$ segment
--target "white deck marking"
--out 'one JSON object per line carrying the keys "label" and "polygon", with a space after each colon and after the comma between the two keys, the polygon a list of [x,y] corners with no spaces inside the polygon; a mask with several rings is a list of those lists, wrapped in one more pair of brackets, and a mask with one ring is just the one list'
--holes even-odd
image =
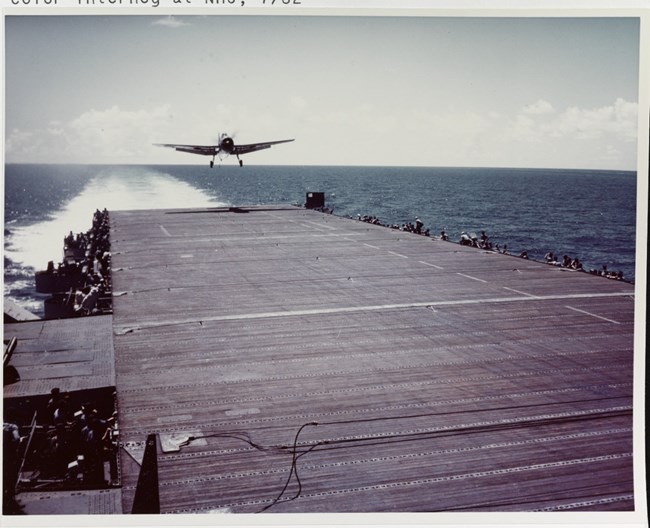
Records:
{"label": "white deck marking", "polygon": [[371,248],[379,250],[382,249],[378,247],[367,243],[363,243],[363,245],[364,245]]}
{"label": "white deck marking", "polygon": [[572,310],[597,318],[616,324],[621,324],[620,322],[601,316],[591,313],[587,311],[583,310],[567,305],[565,307]]}
{"label": "white deck marking", "polygon": [[[629,296],[629,292],[615,292],[609,293],[563,294],[531,297],[503,297],[441,301],[432,301],[412,303],[358,306],[271,312],[224,315],[198,318],[176,319],[169,321],[158,321],[143,323],[135,327],[124,324],[118,331],[118,325],[115,325],[116,335],[122,335],[137,330],[167,326],[187,324],[195,324],[199,321],[229,321],[317,315],[403,309],[466,305],[475,305],[495,303],[520,302],[535,302],[539,301],[615,297]],[[619,324],[615,321],[607,320]]]}
{"label": "white deck marking", "polygon": [[162,231],[166,236],[170,237],[172,236],[163,225],[160,225],[160,227]]}
{"label": "white deck marking", "polygon": [[341,233],[319,232],[309,231],[301,233],[282,235],[271,235],[263,233],[259,235],[252,236],[201,238],[184,239],[186,242],[186,246],[192,243],[219,242],[237,242],[260,241],[283,239],[300,239],[323,238],[343,238],[351,236],[358,236],[362,233],[347,232],[349,233]]}
{"label": "white deck marking", "polygon": [[537,298],[537,296],[533,294],[528,293],[518,290],[507,287],[502,287],[507,290],[534,298]]}
{"label": "white deck marking", "polygon": [[389,253],[396,256],[407,259],[409,258],[408,256],[391,251],[388,251],[388,253]]}
{"label": "white deck marking", "polygon": [[458,275],[480,282],[487,283],[487,281],[482,279],[478,278],[468,275],[458,272],[457,273]]}
{"label": "white deck marking", "polygon": [[310,224],[320,229],[327,229],[336,231],[338,228],[324,224],[319,223],[311,221],[305,220],[304,223]]}
{"label": "white deck marking", "polygon": [[323,232],[324,231],[320,225],[310,222],[305,222],[301,224],[300,225],[305,228],[315,230],[319,232]]}
{"label": "white deck marking", "polygon": [[444,270],[444,268],[440,266],[427,262],[423,261],[419,261],[419,263],[420,263],[427,266],[433,267],[440,270]]}

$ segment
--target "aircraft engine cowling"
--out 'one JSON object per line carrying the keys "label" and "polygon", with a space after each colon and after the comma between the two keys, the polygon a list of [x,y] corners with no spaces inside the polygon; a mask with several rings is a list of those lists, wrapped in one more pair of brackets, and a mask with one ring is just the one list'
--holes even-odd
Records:
{"label": "aircraft engine cowling", "polygon": [[220,145],[220,149],[228,153],[232,153],[234,149],[234,142],[232,138],[228,137],[224,137],[221,141]]}

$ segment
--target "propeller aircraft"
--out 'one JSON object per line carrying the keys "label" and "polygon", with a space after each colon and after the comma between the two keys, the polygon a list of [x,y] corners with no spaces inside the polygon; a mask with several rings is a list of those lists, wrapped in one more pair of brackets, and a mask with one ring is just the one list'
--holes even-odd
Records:
{"label": "propeller aircraft", "polygon": [[249,144],[241,145],[235,143],[232,137],[224,133],[219,135],[219,140],[217,145],[194,145],[172,144],[153,144],[159,146],[173,148],[177,151],[202,155],[211,156],[210,167],[214,167],[214,162],[217,155],[221,159],[230,155],[235,155],[239,161],[239,165],[243,167],[243,160],[240,159],[240,155],[270,148],[273,145],[295,141],[293,139],[289,139]]}

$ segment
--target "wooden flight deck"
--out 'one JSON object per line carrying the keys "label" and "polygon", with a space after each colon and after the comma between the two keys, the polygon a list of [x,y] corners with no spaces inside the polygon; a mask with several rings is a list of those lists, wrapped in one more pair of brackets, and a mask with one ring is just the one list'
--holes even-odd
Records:
{"label": "wooden flight deck", "polygon": [[128,455],[122,456],[122,510],[131,512],[146,435],[158,434],[158,470],[161,513],[576,511],[634,511],[632,410],[633,378],[634,285],[295,207],[256,207],[110,212],[113,278],[113,338],[120,435]]}

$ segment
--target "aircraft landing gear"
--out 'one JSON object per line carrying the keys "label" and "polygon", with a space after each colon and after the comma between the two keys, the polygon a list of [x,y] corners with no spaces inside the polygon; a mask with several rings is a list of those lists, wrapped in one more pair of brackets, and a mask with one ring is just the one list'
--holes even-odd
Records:
{"label": "aircraft landing gear", "polygon": [[210,163],[210,168],[213,168],[214,166],[214,160],[211,160]]}
{"label": "aircraft landing gear", "polygon": [[240,167],[244,166],[243,165],[243,160],[240,159],[238,155],[237,154],[237,158],[239,162]]}

